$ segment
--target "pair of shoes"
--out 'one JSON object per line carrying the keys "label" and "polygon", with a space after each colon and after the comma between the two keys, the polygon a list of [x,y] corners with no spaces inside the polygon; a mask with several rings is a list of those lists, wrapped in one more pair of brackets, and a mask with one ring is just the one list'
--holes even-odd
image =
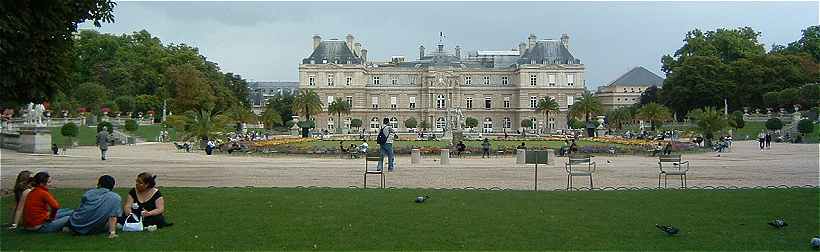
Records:
{"label": "pair of shoes", "polygon": [[152,232],[153,232],[157,230],[157,226],[155,225],[149,225],[151,226],[147,226],[145,229],[145,231]]}

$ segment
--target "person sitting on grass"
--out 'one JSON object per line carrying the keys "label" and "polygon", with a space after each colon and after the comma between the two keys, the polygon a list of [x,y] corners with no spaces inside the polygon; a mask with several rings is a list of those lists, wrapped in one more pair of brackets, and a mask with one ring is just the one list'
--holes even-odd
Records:
{"label": "person sitting on grass", "polygon": [[524,142],[522,142],[521,145],[518,146],[517,149],[521,149],[526,150],[526,147]]}
{"label": "person sitting on grass", "polygon": [[108,231],[108,238],[117,238],[116,230],[117,218],[122,211],[121,207],[122,201],[121,197],[116,193],[112,191],[115,184],[115,180],[112,176],[106,175],[102,175],[98,180],[97,188],[86,191],[82,197],[81,204],[73,213],[69,218],[68,227],[76,233],[84,235],[101,233]]}
{"label": "person sitting on grass", "polygon": [[13,211],[11,211],[11,218],[13,221],[10,225],[10,229],[15,229],[20,223],[23,211],[25,201],[28,195],[32,189],[32,183],[33,181],[32,172],[25,170],[19,173],[16,180],[14,187],[15,204],[14,205]]}
{"label": "person sitting on grass", "polygon": [[662,143],[658,142],[658,143],[655,147],[652,153],[652,156],[657,156],[663,153],[663,148]]}
{"label": "person sitting on grass", "polygon": [[39,232],[41,233],[58,232],[62,230],[68,222],[69,217],[72,213],[72,209],[63,209],[55,198],[48,192],[48,187],[52,182],[50,175],[46,172],[38,172],[34,177],[34,187],[26,197],[23,210],[24,218],[24,227],[26,230]]}
{"label": "person sitting on grass", "polygon": [[144,171],[137,176],[135,188],[133,188],[129,191],[128,196],[124,205],[122,218],[117,220],[122,224],[127,217],[131,215],[131,206],[134,202],[138,204],[138,215],[142,216],[143,225],[147,230],[166,227],[172,225],[172,223],[167,223],[164,217],[165,208],[164,199],[160,191],[156,187],[156,176]]}

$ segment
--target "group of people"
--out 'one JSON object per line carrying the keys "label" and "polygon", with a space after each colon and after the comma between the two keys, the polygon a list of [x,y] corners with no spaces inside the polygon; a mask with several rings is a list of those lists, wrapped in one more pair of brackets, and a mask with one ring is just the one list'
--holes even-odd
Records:
{"label": "group of people", "polygon": [[764,130],[759,133],[758,136],[759,147],[761,151],[763,151],[765,146],[765,149],[770,149],[772,139],[772,135],[771,133]]}
{"label": "group of people", "polygon": [[151,231],[172,225],[166,221],[164,216],[165,210],[164,198],[156,186],[156,175],[144,172],[137,175],[135,187],[130,190],[124,203],[120,195],[112,191],[115,185],[115,179],[109,175],[104,175],[99,178],[96,188],[90,189],[83,194],[79,208],[74,209],[64,208],[48,189],[54,181],[48,172],[38,172],[32,176],[32,172],[26,170],[19,173],[14,186],[15,204],[12,218],[13,222],[8,228],[12,230],[22,230],[31,232],[46,233],[64,231],[79,234],[95,234],[108,232],[108,238],[117,238],[117,225],[123,225],[129,217],[135,217],[140,219],[145,230]]}
{"label": "group of people", "polygon": [[[481,144],[482,152],[482,158],[489,158],[491,157],[490,152],[491,148],[491,144],[488,138],[484,138],[484,139]],[[460,157],[466,150],[466,145],[462,142],[464,141],[459,141],[456,145],[456,150],[455,154]]]}
{"label": "group of people", "polygon": [[672,151],[672,145],[671,141],[665,145],[664,146],[662,142],[658,142],[655,148],[652,152],[652,156],[665,155],[671,155]]}

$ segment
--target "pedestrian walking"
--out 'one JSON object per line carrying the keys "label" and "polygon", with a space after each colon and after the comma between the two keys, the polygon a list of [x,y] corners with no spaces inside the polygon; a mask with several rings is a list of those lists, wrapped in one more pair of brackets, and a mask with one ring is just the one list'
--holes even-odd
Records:
{"label": "pedestrian walking", "polygon": [[763,151],[765,146],[765,139],[766,135],[763,130],[758,134],[758,138],[759,146],[760,150]]}
{"label": "pedestrian walking", "polygon": [[107,129],[104,125],[98,133],[96,139],[96,143],[98,146],[101,152],[101,160],[106,160],[106,153],[108,149],[108,139],[109,137]]}
{"label": "pedestrian walking", "polygon": [[765,143],[766,149],[770,149],[771,139],[772,141],[772,136],[770,132],[767,132],[765,136]]}
{"label": "pedestrian walking", "polygon": [[490,149],[491,145],[488,139],[489,138],[484,138],[484,140],[482,144],[482,157],[483,159],[486,155],[487,158],[490,158]]}

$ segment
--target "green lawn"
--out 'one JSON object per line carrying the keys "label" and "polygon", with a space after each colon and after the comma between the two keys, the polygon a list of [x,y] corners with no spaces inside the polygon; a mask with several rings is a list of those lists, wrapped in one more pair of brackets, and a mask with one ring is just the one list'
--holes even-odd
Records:
{"label": "green lawn", "polygon": [[[78,126],[79,132],[78,137],[74,138],[74,141],[78,142],[79,145],[87,146],[96,144],[96,136],[97,132],[96,127],[92,127]],[[67,143],[67,138],[61,135],[61,127],[51,127],[51,133],[52,143],[57,144],[61,146]]]}
{"label": "green lawn", "polygon": [[[528,149],[558,149],[565,143],[561,141],[530,140],[491,140],[491,151],[504,150],[510,153],[523,142]],[[285,144],[277,146],[271,147],[271,149],[284,152],[324,151],[335,151],[339,150],[339,140],[326,140],[324,141],[313,141]],[[436,148],[441,149],[449,147],[450,141],[441,140],[439,141],[395,141],[393,145],[395,153],[410,154],[410,149],[417,148],[423,148],[427,149]],[[610,146],[617,148],[623,153],[627,153],[632,151],[643,150],[641,146],[628,146],[620,144],[610,144],[580,140],[578,143],[579,149],[593,148],[599,152],[606,152],[606,149]],[[474,140],[464,141],[468,150],[480,155],[482,141]],[[363,141],[353,140],[341,141],[346,149],[352,144],[359,146]],[[375,140],[368,141],[371,151],[377,151],[376,147],[378,146]]]}
{"label": "green lawn", "polygon": [[[401,189],[394,190],[267,188],[163,188],[168,210],[166,217],[176,225],[153,233],[124,233],[114,240],[106,240],[105,235],[75,236],[66,233],[52,234],[11,233],[3,228],[0,238],[0,251],[30,250],[92,250],[101,251],[124,250],[363,250],[714,250],[809,250],[808,240],[818,233],[818,203],[820,192],[816,189],[701,190],[560,192],[449,190]],[[77,207],[82,191],[78,189],[54,189],[57,198],[66,207]],[[674,225],[682,230],[680,235],[671,238],[654,227],[656,223]],[[780,231],[768,226],[765,222],[783,217],[789,225]],[[417,195],[430,195],[428,202],[421,204],[412,203]],[[3,197],[3,209],[8,209],[13,197]],[[9,220],[5,210],[2,219]],[[125,188],[117,191],[125,196]]]}
{"label": "green lawn", "polygon": [[735,134],[734,140],[756,140],[758,135],[761,131],[765,129],[765,122],[745,122],[744,128],[741,128],[736,131]]}
{"label": "green lawn", "polygon": [[[136,136],[141,138],[147,142],[156,142],[159,136],[162,129],[162,124],[153,124],[151,125],[140,125],[137,130],[135,134]],[[173,127],[168,129],[169,137],[174,140],[176,136],[176,131]]]}

